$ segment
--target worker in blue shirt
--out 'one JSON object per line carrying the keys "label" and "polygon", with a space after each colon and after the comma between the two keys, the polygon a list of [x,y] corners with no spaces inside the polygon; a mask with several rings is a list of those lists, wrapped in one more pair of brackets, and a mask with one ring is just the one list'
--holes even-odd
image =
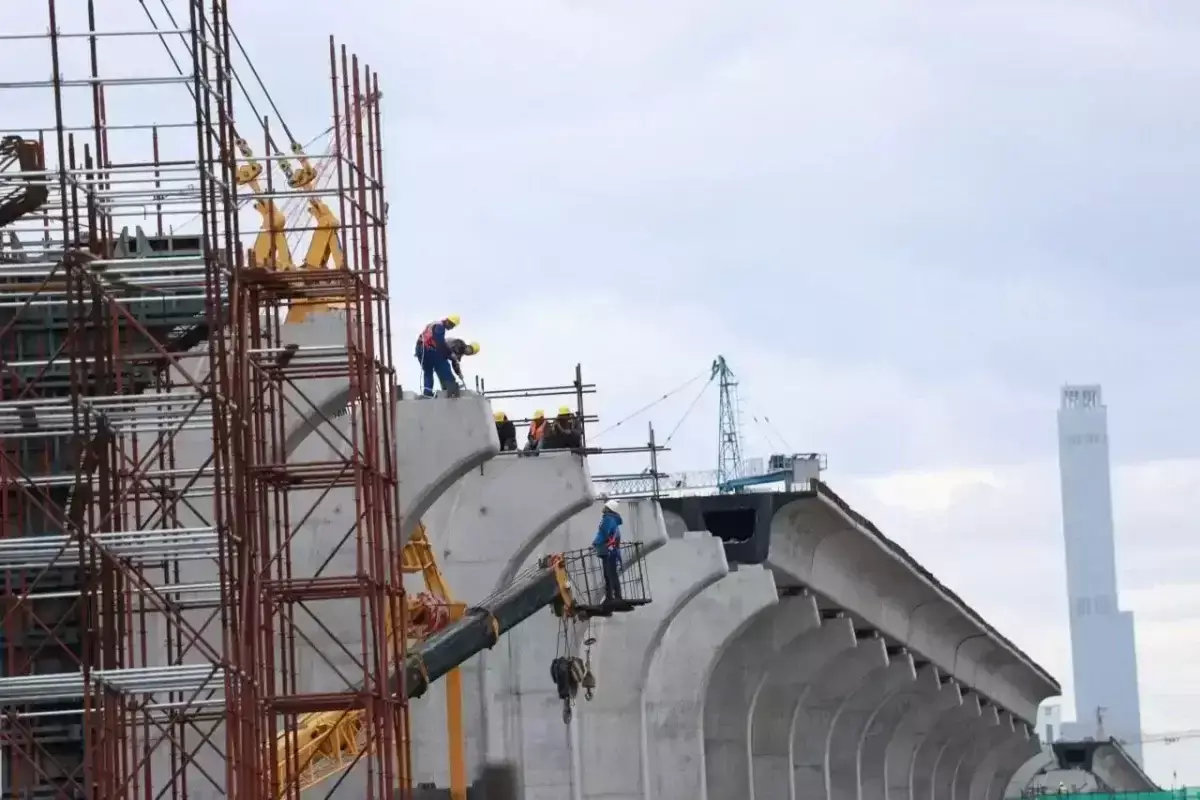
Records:
{"label": "worker in blue shirt", "polygon": [[605,604],[621,601],[620,573],[621,557],[621,527],[623,520],[613,499],[604,503],[600,524],[593,541],[593,547],[602,565],[605,588]]}
{"label": "worker in blue shirt", "polygon": [[451,396],[457,396],[459,389],[452,365],[453,354],[446,340],[446,332],[456,327],[460,321],[459,315],[451,315],[446,318],[429,323],[424,329],[416,342],[415,355],[422,367],[423,375],[423,397],[433,397],[433,377],[436,372],[442,390]]}

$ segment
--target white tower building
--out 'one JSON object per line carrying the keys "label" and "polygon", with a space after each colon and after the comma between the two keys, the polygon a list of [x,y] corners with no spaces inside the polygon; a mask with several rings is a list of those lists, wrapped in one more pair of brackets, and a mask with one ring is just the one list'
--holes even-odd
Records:
{"label": "white tower building", "polygon": [[1064,386],[1058,416],[1059,458],[1077,724],[1069,728],[1069,736],[1084,738],[1117,738],[1125,742],[1127,751],[1141,764],[1140,716],[1133,613],[1120,610],[1116,572],[1106,411],[1099,386]]}

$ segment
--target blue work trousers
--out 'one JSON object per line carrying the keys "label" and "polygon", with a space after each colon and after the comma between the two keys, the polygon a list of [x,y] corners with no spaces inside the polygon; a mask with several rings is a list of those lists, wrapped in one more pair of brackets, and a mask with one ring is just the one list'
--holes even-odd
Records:
{"label": "blue work trousers", "polygon": [[442,391],[456,390],[458,386],[449,358],[434,348],[424,348],[417,356],[423,371],[423,394],[427,397],[433,397],[433,379],[436,372]]}

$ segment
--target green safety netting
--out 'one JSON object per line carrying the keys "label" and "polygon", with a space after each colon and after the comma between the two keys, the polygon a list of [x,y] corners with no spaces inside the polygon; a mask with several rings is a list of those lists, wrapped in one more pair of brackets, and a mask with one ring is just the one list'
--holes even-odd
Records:
{"label": "green safety netting", "polygon": [[1177,789],[1152,792],[1119,792],[1115,793],[1105,792],[1083,793],[1066,792],[1061,794],[1053,789],[1032,796],[1049,800],[1200,800],[1200,787],[1189,787]]}

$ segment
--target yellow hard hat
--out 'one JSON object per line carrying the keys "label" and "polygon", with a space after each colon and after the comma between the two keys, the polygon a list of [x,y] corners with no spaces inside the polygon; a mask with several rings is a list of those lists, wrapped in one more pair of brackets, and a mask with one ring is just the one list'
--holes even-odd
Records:
{"label": "yellow hard hat", "polygon": [[507,420],[506,412],[500,411],[496,411],[494,414],[494,420],[497,422],[503,422]]}
{"label": "yellow hard hat", "polygon": [[469,354],[474,355],[480,353],[480,344],[477,342],[473,342],[468,345],[469,350]]}
{"label": "yellow hard hat", "polygon": [[569,415],[572,413],[570,408],[567,406],[561,406],[558,410],[558,415],[562,416],[565,415]]}
{"label": "yellow hard hat", "polygon": [[459,325],[461,320],[459,315],[453,314],[446,317],[444,321],[452,326],[456,326]]}
{"label": "yellow hard hat", "polygon": [[535,411],[532,418],[535,420],[543,419],[545,415],[544,411],[539,409]]}

